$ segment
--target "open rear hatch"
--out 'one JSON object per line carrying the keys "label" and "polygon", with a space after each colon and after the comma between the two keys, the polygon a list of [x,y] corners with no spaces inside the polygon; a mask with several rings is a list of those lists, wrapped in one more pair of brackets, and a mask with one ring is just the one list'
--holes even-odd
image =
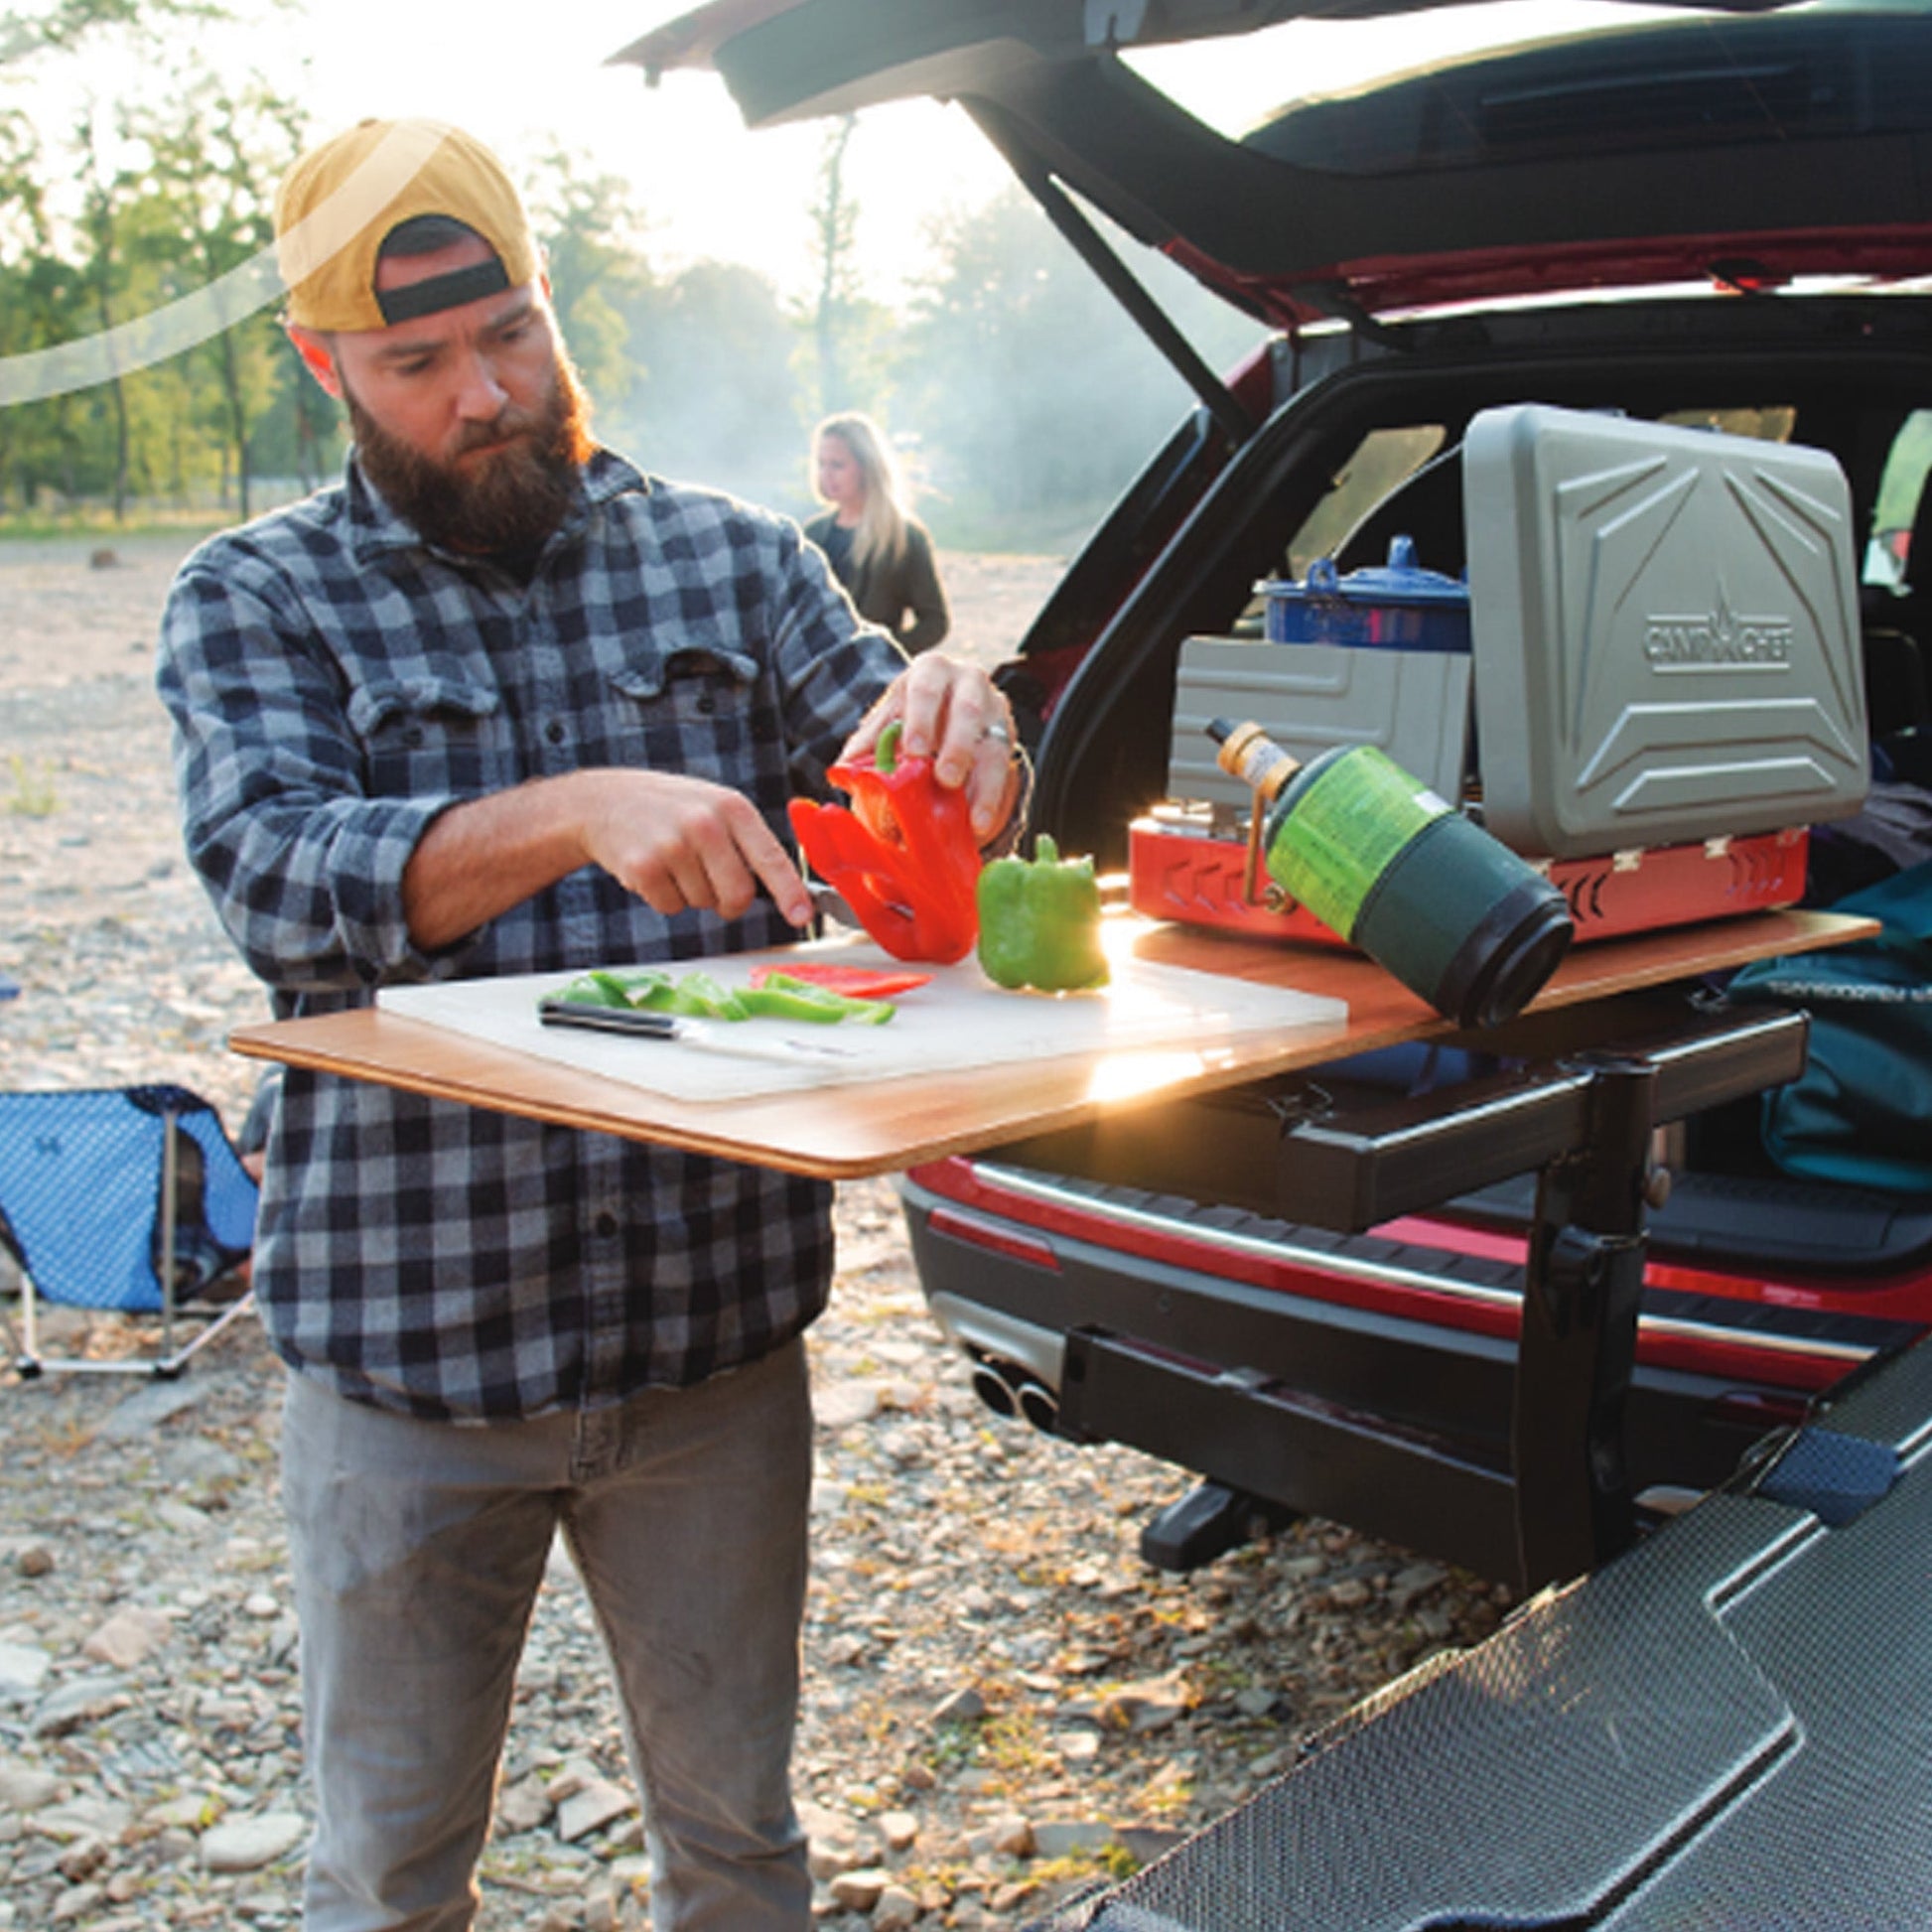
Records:
{"label": "open rear hatch", "polygon": [[[1932,208],[1932,19],[1924,5],[1802,4],[1658,9],[1604,0],[1564,9],[1525,35],[1517,11],[1397,1],[1319,8],[1285,0],[722,0],[638,39],[612,58],[657,75],[674,67],[715,66],[753,127],[925,95],[958,102],[982,126],[1036,196],[1069,190],[1131,236],[1168,254],[1232,303],[1281,327],[1468,300],[1681,281],[1763,291],[1812,274],[1892,277],[1925,273]],[[1296,99],[1310,19],[1341,16],[1381,23],[1402,15],[1467,20],[1471,50],[1323,98]],[[1179,43],[1251,35],[1256,68],[1279,72],[1282,107],[1236,139],[1181,105],[1162,86],[1162,56]]]}

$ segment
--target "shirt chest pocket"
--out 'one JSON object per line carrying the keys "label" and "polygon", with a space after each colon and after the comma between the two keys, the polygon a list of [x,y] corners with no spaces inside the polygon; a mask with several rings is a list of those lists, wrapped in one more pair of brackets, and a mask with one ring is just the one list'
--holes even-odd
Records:
{"label": "shirt chest pocket", "polygon": [[672,768],[743,785],[751,768],[772,754],[779,741],[777,714],[759,681],[757,660],[741,653],[692,648],[649,663],[623,666],[610,675],[626,731],[639,734],[641,761],[655,768]]}
{"label": "shirt chest pocket", "polygon": [[443,790],[471,796],[514,781],[498,692],[475,682],[446,676],[376,681],[354,690],[348,701],[348,722],[363,747],[366,785],[369,796],[401,796]]}

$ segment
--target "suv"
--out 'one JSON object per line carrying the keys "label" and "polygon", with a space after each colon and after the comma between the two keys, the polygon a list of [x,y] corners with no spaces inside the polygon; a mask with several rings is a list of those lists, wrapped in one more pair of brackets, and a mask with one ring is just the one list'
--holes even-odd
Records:
{"label": "suv", "polygon": [[[1453,580],[1469,566],[1460,447],[1476,419],[1523,403],[1708,428],[1828,452],[1842,473],[1867,580],[1850,622],[1880,804],[1812,837],[1808,903],[1824,903],[1918,857],[1932,621],[1910,578],[1932,571],[1932,540],[1899,542],[1901,478],[1924,480],[1924,407],[1931,404],[1932,186],[1932,7],[1920,0],[1640,10],[1601,0],[1564,34],[1437,63],[1280,111],[1237,141],[1210,128],[1157,85],[1167,43],[1239,32],[1294,90],[1296,0],[1014,0],[965,8],[944,0],[726,0],[626,50],[640,65],[715,64],[754,123],[928,92],[962,102],[1059,226],[1169,353],[1199,399],[1072,563],[1002,675],[1036,759],[1034,826],[1111,869],[1130,865],[1130,830],[1170,797],[1176,693],[1187,639],[1259,635],[1258,583],[1379,567],[1402,536],[1427,568]],[[1257,1135],[1424,1104],[1450,1112],[1547,1051],[1532,1027],[1324,1070],[1318,1086],[1242,1092],[1176,1122],[1165,1172],[1157,1133],[1128,1172],[1057,1159],[1056,1144],[941,1160],[903,1176],[903,1201],[923,1291],[991,1409],[1073,1439],[1131,1442],[1200,1479],[1143,1537],[1150,1558],[1179,1570],[1213,1558],[1266,1519],[1316,1513],[1518,1583],[1510,1498],[1512,1395],[1526,1271],[1540,1238],[1536,1172],[1365,1228],[1315,1226],[1304,1201],[1235,1183]],[[1659,1509],[1725,1479],[1766,1431],[1932,1326],[1932,1196],[1795,1178],[1764,1155],[1755,1096],[1708,1094],[1659,1143],[1633,1362],[1613,1375],[1629,1493]],[[1147,300],[1090,209],[1275,331],[1265,349],[1223,382]],[[1662,1002],[1684,1019],[1716,992],[1697,984]],[[1430,8],[1386,0],[1360,32]]]}

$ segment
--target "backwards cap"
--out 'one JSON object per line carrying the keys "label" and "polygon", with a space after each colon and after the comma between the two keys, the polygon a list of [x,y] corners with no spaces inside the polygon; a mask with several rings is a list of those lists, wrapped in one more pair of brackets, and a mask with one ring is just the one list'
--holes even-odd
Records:
{"label": "backwards cap", "polygon": [[[371,118],[306,153],[292,168],[278,190],[274,211],[278,263],[289,293],[284,320],[322,332],[374,331],[536,280],[539,255],[520,201],[501,165],[485,146],[452,125],[430,120],[377,121]],[[473,229],[492,249],[495,260],[382,294],[374,286],[378,254],[386,237],[401,223],[423,215],[449,216]]]}

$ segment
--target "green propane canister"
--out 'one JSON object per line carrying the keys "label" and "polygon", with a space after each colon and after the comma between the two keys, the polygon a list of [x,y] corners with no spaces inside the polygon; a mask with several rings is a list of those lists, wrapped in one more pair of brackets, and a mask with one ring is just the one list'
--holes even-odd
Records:
{"label": "green propane canister", "polygon": [[1251,786],[1264,813],[1262,857],[1270,876],[1293,897],[1459,1027],[1485,1027],[1515,1017],[1542,988],[1566,952],[1575,927],[1567,901],[1546,877],[1370,745],[1334,747],[1303,764],[1254,725],[1215,719],[1207,725],[1221,767]]}

